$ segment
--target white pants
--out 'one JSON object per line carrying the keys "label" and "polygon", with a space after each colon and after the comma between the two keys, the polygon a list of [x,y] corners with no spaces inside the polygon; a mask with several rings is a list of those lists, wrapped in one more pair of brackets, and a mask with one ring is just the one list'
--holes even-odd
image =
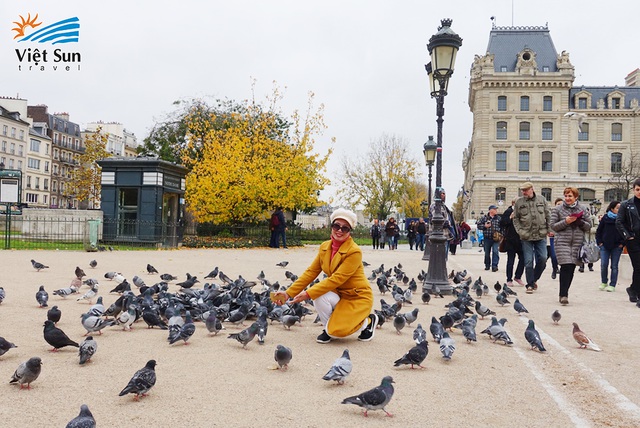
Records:
{"label": "white pants", "polygon": [[[314,307],[318,315],[323,326],[326,326],[333,311],[340,299],[339,295],[333,291],[329,291],[314,300]],[[365,319],[360,328],[357,332],[360,332],[365,329],[368,325],[368,319]]]}

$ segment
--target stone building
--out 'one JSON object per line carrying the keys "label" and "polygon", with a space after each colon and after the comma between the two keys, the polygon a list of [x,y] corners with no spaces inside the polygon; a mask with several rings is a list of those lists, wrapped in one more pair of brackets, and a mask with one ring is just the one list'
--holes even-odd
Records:
{"label": "stone building", "polygon": [[562,196],[562,190],[569,185],[580,189],[580,199],[586,203],[601,201],[603,205],[622,196],[620,190],[608,182],[612,176],[630,162],[633,153],[640,153],[640,89],[637,69],[626,77],[626,86],[619,87],[573,86],[575,71],[567,51],[557,54],[548,27],[492,27],[486,54],[476,56],[472,65],[469,93],[469,105],[473,115],[473,130],[470,143],[464,151],[462,165],[465,172],[463,218],[476,218],[492,204],[501,205],[500,212],[507,208],[511,200],[519,195],[519,183],[533,181],[537,194],[542,194],[549,201]]}
{"label": "stone building", "polygon": [[11,108],[6,108],[4,102],[0,102],[0,161],[5,169],[19,170],[24,171],[25,151],[27,143],[28,145],[29,123],[21,115],[19,111]]}

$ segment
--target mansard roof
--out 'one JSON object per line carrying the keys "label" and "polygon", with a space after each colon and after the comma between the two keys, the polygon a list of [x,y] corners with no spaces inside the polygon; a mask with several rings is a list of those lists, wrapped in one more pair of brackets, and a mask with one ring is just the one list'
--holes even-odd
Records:
{"label": "mansard roof", "polygon": [[521,52],[525,49],[529,49],[536,53],[537,70],[542,71],[544,67],[548,67],[548,72],[554,72],[558,71],[557,64],[557,52],[551,38],[549,30],[547,26],[505,27],[496,27],[492,28],[487,49],[488,52],[494,55],[494,70],[497,72],[503,71],[501,68],[506,66],[506,72],[515,72],[516,66],[517,54]]}
{"label": "mansard roof", "polygon": [[575,95],[583,91],[588,92],[591,96],[591,105],[587,106],[588,109],[597,109],[597,104],[600,99],[604,99],[606,101],[609,94],[615,91],[618,91],[624,94],[624,104],[620,108],[627,109],[631,108],[630,102],[634,99],[640,101],[640,87],[597,86],[575,86],[570,89],[569,106],[571,110],[577,108],[575,101]]}

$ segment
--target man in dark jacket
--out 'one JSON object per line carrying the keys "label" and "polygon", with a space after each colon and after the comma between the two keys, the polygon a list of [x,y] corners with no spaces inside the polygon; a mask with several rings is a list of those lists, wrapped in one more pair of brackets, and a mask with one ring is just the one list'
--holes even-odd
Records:
{"label": "man in dark jacket", "polygon": [[627,251],[633,267],[632,284],[626,290],[629,296],[630,302],[638,302],[638,297],[640,294],[640,177],[633,182],[633,187],[634,197],[621,203],[616,220],[616,227],[625,240]]}
{"label": "man in dark jacket", "polygon": [[[521,279],[524,269],[524,262],[523,258],[521,240],[512,223],[513,211],[513,207],[515,203],[515,199],[514,199],[511,206],[500,216],[500,225],[504,238],[505,242],[504,246],[507,254],[507,264],[506,269],[507,285],[512,287],[514,278],[519,285],[524,285]],[[516,254],[518,257],[518,263],[515,272],[515,279],[513,269],[515,262]]]}
{"label": "man in dark jacket", "polygon": [[420,217],[416,226],[416,250],[424,251],[425,241],[426,231],[427,233],[426,224],[424,218]]}
{"label": "man in dark jacket", "polygon": [[488,209],[488,213],[477,222],[477,228],[483,231],[484,235],[484,249],[485,255],[484,257],[485,271],[490,269],[494,272],[498,271],[499,257],[499,243],[501,234],[500,221],[501,217],[497,213],[497,205],[491,205]]}

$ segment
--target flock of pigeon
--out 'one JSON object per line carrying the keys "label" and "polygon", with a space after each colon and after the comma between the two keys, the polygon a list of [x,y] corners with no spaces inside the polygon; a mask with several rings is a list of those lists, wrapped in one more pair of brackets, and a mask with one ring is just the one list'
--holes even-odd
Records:
{"label": "flock of pigeon", "polygon": [[[81,323],[86,332],[84,341],[77,343],[55,325],[63,315],[57,304],[49,308],[49,294],[42,285],[34,295],[40,308],[48,308],[42,335],[54,352],[68,346],[78,348],[79,364],[89,363],[99,347],[93,335],[101,335],[103,329],[113,327],[128,331],[138,322],[144,322],[148,328],[167,330],[167,344],[181,343],[188,345],[198,322],[202,322],[210,335],[216,335],[228,325],[243,326],[246,320],[252,321],[249,327],[227,336],[241,344],[244,349],[257,337],[258,344],[264,344],[269,326],[278,321],[287,330],[313,312],[308,308],[312,302],[276,305],[271,299],[272,291],[287,288],[277,282],[270,282],[261,271],[254,282],[239,276],[234,281],[216,267],[203,280],[211,280],[200,287],[198,278],[187,273],[184,281],[169,273],[160,274],[150,263],[145,268],[149,275],[159,274],[159,281],[149,286],[137,275],[130,282],[122,274],[113,271],[104,273],[104,278],[116,284],[109,292],[120,295],[108,307],[104,305],[97,278],[88,278],[81,267],[76,267],[70,286],[52,291],[53,295],[65,299],[73,295],[78,301],[88,301],[92,306],[81,316]],[[465,271],[451,273],[450,280],[454,285],[454,300],[443,306],[447,309],[440,318],[432,317],[429,331],[445,361],[451,361],[456,348],[455,331],[460,331],[467,343],[476,342],[476,326],[479,318],[491,316],[491,324],[481,331],[494,341],[509,345],[513,343],[505,327],[506,318],[498,319],[495,312],[480,301],[489,294],[489,287],[479,278],[474,282]],[[404,272],[402,264],[385,270],[384,265],[372,270],[369,280],[376,284],[381,295],[380,308],[374,310],[379,319],[378,328],[390,321],[398,335],[418,320],[419,307],[403,313],[403,308],[412,304],[419,283]],[[390,416],[385,408],[394,394],[393,378],[387,375],[377,387],[341,401],[363,407],[365,417],[368,411],[380,409]],[[422,368],[428,354],[427,331],[418,323],[412,334],[415,345],[393,363],[395,367],[406,366]],[[135,402],[146,395],[156,383],[155,360],[151,359],[146,365],[135,373],[119,395],[134,394]],[[41,373],[42,359],[33,357],[19,365],[10,381],[28,389]],[[322,379],[343,385],[353,369],[349,350],[345,349]],[[500,306],[510,305],[509,299],[515,297],[513,308],[518,315],[529,312],[517,297],[517,293],[505,284],[495,283],[496,301]],[[291,348],[278,344],[273,355],[278,369],[286,371],[294,356]],[[542,352],[546,350],[531,318],[523,335],[532,348]],[[96,423],[87,405],[82,405],[79,415],[66,426],[71,427],[93,427]],[[573,336],[581,348],[600,349],[574,322]],[[421,301],[426,305],[434,298],[444,298],[438,287],[420,293]],[[17,346],[0,336],[0,356]],[[32,266],[37,272],[49,267],[43,264],[31,259]],[[423,270],[416,276],[424,291],[426,274]],[[285,270],[285,276],[292,284],[298,277],[293,273]],[[551,317],[557,324],[562,316],[556,310]],[[168,291],[171,282],[180,288],[176,293]],[[388,292],[393,300],[391,304],[384,301]],[[6,295],[0,286],[0,304]],[[284,261],[276,265],[285,268],[288,262]],[[98,262],[91,260],[90,265],[94,269]]]}

